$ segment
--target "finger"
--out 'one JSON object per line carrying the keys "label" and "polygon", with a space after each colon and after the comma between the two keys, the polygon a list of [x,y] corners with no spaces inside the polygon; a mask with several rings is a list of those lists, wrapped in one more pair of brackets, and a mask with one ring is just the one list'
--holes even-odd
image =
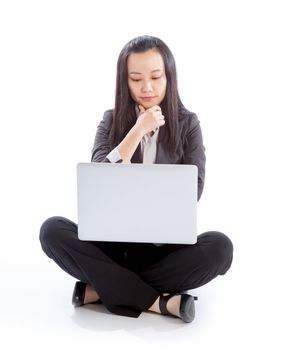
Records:
{"label": "finger", "polygon": [[161,126],[165,124],[165,120],[160,120],[159,125]]}
{"label": "finger", "polygon": [[160,111],[161,113],[161,109],[160,106],[156,105],[150,108],[151,111]]}
{"label": "finger", "polygon": [[145,112],[145,108],[141,105],[138,105],[139,111],[139,113],[140,115],[144,113]]}

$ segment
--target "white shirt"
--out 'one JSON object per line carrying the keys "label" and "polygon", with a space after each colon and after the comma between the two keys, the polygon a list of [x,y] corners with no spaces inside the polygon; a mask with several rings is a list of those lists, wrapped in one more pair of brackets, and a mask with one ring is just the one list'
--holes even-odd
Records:
{"label": "white shirt", "polygon": [[148,134],[144,135],[144,136],[141,141],[141,151],[143,162],[143,163],[147,164],[151,164],[155,163],[157,146],[157,142],[159,131],[158,127],[155,132],[152,132],[152,135]]}

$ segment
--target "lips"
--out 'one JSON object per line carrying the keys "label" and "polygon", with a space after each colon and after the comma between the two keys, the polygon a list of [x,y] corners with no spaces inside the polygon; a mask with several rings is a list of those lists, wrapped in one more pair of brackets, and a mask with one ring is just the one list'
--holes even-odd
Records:
{"label": "lips", "polygon": [[140,98],[144,100],[149,100],[155,98],[155,96],[144,96]]}

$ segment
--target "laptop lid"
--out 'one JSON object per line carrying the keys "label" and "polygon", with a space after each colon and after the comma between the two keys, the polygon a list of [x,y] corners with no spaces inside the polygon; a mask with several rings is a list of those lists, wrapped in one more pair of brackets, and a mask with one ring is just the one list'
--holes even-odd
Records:
{"label": "laptop lid", "polygon": [[197,167],[193,165],[149,164],[134,163],[130,164],[116,163],[78,163],[77,168],[78,231],[79,240],[126,242],[163,243],[196,244],[197,236],[196,222],[197,214]]}

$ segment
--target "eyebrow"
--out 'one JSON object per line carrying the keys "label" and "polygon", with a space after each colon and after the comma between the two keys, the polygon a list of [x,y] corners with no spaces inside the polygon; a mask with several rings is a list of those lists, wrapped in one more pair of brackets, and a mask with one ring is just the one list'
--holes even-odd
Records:
{"label": "eyebrow", "polygon": [[[154,69],[156,70],[152,70],[151,73],[153,73],[161,71],[161,69]],[[137,72],[131,72],[128,74],[141,74],[143,73]]]}

